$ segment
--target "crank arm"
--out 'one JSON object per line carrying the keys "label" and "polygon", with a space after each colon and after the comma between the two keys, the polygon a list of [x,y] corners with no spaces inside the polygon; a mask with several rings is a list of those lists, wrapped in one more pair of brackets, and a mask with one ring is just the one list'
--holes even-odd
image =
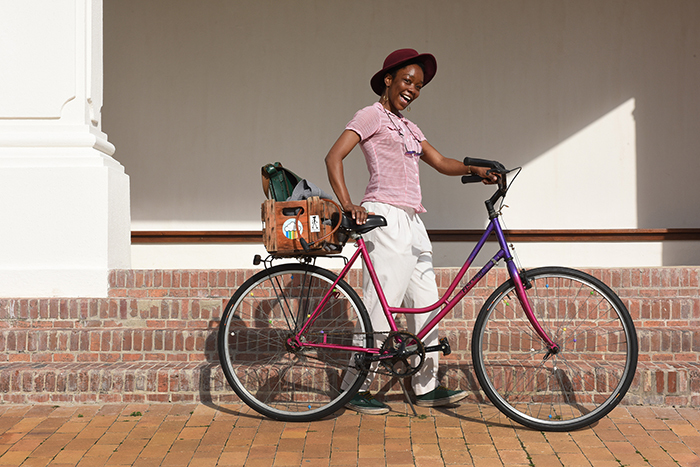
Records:
{"label": "crank arm", "polygon": [[396,357],[396,354],[381,354],[383,355],[375,354],[363,354],[363,357],[364,361],[369,362],[378,362]]}
{"label": "crank arm", "polygon": [[425,351],[426,353],[430,352],[434,352],[441,351],[445,356],[451,354],[451,349],[448,341],[446,337],[443,337],[438,345],[425,347]]}

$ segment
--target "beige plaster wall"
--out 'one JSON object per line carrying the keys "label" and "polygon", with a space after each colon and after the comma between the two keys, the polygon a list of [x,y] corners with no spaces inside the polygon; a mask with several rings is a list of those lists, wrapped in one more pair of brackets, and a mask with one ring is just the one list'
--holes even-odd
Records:
{"label": "beige plaster wall", "polygon": [[[508,166],[524,166],[509,200],[509,228],[637,228],[700,227],[697,181],[700,171],[700,60],[700,2],[692,0],[589,0],[585,1],[535,0],[351,1],[105,0],[105,80],[103,127],[131,179],[133,229],[259,229],[260,166],[276,159],[329,190],[322,159],[355,111],[377,100],[367,82],[391,50],[408,46],[437,55],[439,73],[406,115],[420,126],[432,144],[447,156],[497,158]],[[484,224],[482,200],[488,197],[488,190],[441,177],[425,165],[422,176],[428,228],[478,228]],[[628,256],[652,256],[643,263],[676,264],[699,262],[700,258],[688,259],[699,248],[642,244]],[[367,179],[362,155],[357,149],[346,163],[351,192],[359,202]],[[570,260],[573,265],[591,257],[590,247]]]}

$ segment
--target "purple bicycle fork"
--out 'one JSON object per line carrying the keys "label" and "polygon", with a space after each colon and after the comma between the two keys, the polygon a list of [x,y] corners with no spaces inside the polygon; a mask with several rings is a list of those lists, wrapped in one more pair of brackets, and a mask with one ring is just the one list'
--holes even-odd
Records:
{"label": "purple bicycle fork", "polygon": [[[422,340],[442,319],[500,260],[505,259],[508,272],[515,286],[516,294],[531,325],[540,338],[546,343],[550,353],[556,353],[559,349],[557,345],[548,335],[537,320],[526,295],[523,283],[512,256],[497,215],[491,220],[479,241],[452,282],[444,295],[434,304],[424,308],[410,308],[390,307],[387,302],[362,236],[356,239],[356,251],[340,273],[333,284],[299,332],[289,340],[296,346],[303,347],[331,348],[375,354],[379,353],[379,349],[375,349],[353,346],[342,346],[326,343],[324,337],[322,342],[304,342],[301,338],[309,327],[316,319],[327,303],[335,293],[336,286],[349,271],[358,258],[362,256],[373,285],[375,289],[391,331],[398,331],[393,313],[428,313],[442,306],[442,310],[415,336]],[[457,286],[492,233],[495,233],[500,249],[469,281],[453,298],[449,298],[456,291]]]}

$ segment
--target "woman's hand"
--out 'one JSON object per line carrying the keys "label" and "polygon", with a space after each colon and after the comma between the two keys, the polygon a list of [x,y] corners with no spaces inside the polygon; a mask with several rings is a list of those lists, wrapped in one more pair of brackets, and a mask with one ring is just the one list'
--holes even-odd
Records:
{"label": "woman's hand", "polygon": [[498,182],[500,175],[495,173],[488,174],[489,168],[472,166],[465,166],[463,162],[450,158],[444,156],[437,151],[433,146],[429,144],[427,140],[423,140],[421,144],[424,152],[421,158],[432,167],[442,174],[454,176],[472,174],[481,177],[484,184],[494,184]]}
{"label": "woman's hand", "polygon": [[498,182],[500,175],[496,173],[488,173],[490,169],[485,167],[470,166],[471,173],[478,176],[482,178],[482,182],[485,184],[494,184]]}
{"label": "woman's hand", "polygon": [[359,225],[365,224],[368,216],[368,212],[364,207],[352,204],[347,205],[349,206],[343,206],[344,212],[350,215],[355,222]]}

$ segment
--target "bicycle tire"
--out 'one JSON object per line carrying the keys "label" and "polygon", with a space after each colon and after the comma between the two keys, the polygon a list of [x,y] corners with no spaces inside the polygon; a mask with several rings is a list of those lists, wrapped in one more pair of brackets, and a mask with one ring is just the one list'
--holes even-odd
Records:
{"label": "bicycle tire", "polygon": [[[333,413],[344,405],[357,391],[367,375],[367,369],[358,368],[354,361],[352,351],[307,348],[294,349],[287,345],[287,340],[300,326],[330,289],[337,276],[329,271],[312,265],[298,264],[282,264],[259,272],[244,283],[235,293],[228,303],[221,317],[217,346],[220,362],[227,381],[238,396],[250,407],[264,416],[280,421],[313,421]],[[368,314],[359,296],[346,282],[341,280],[324,309],[305,334],[306,340],[325,339],[326,343],[373,346],[372,330]],[[343,390],[340,385],[347,372],[350,385]]]}
{"label": "bicycle tire", "polygon": [[482,389],[492,403],[509,418],[525,426],[542,431],[572,431],[591,425],[609,413],[622,399],[632,383],[636,370],[638,350],[636,331],[628,311],[617,295],[601,281],[581,271],[558,267],[544,267],[526,272],[529,283],[526,293],[534,313],[544,330],[560,347],[560,352],[544,360],[548,348],[531,326],[515,293],[513,279],[506,281],[493,292],[482,307],[475,323],[472,339],[472,357],[475,373]]}

